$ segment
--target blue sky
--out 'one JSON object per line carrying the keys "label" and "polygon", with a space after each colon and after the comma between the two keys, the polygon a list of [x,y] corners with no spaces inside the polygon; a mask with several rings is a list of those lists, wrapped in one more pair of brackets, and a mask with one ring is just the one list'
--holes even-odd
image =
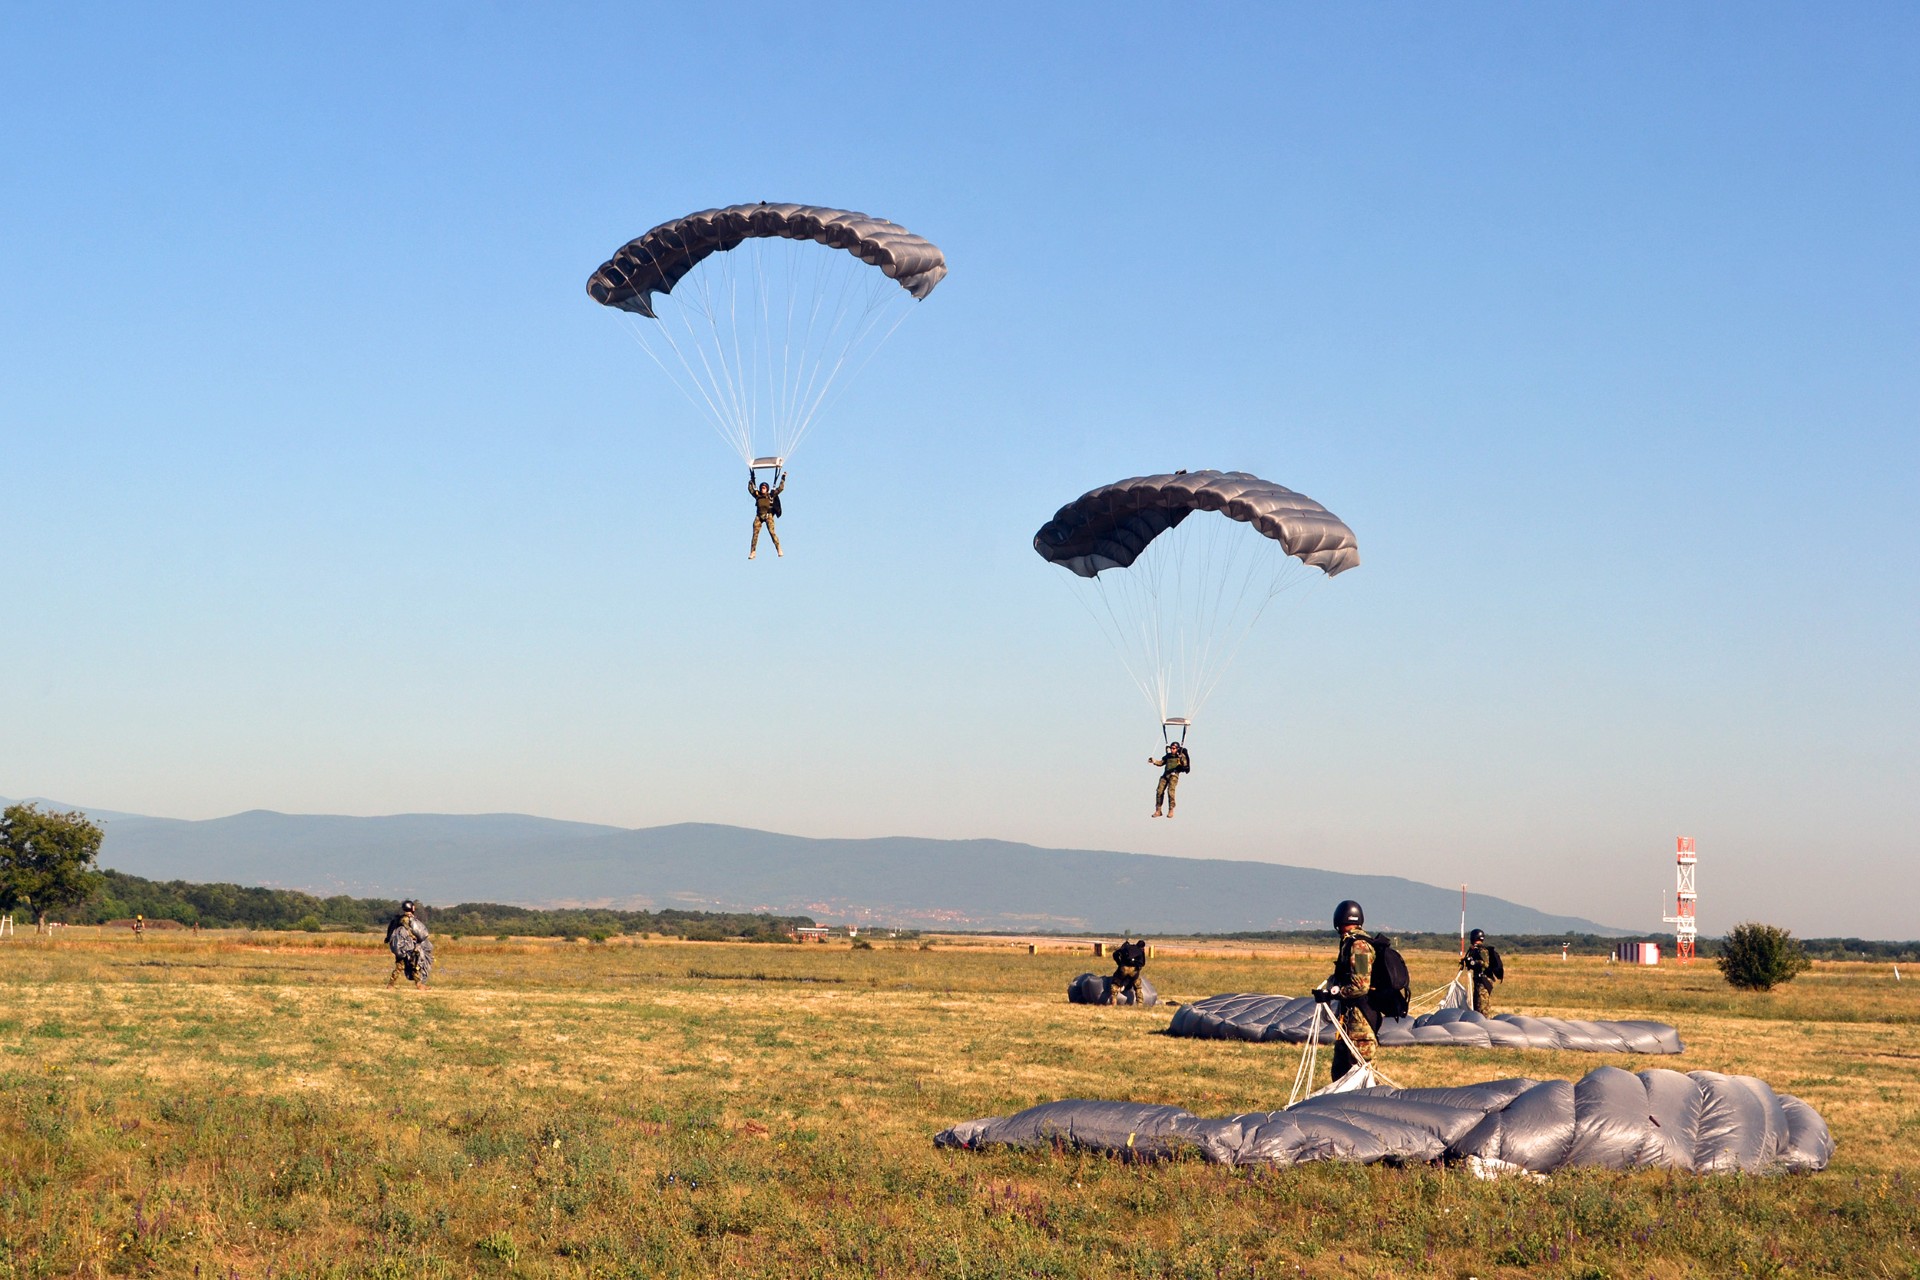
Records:
{"label": "blue sky", "polygon": [[[995,836],[1050,844],[1338,865],[1475,889],[1629,926],[1655,927],[1678,832],[1699,840],[1703,927],[1762,917],[1807,932],[1919,937],[1920,553],[1920,249],[1920,15],[1903,5],[1366,6],[964,6],[869,17],[737,5],[724,18],[633,6],[13,7],[1,14],[0,552],[12,606],[0,637],[0,790],[141,812],[514,810],[635,825],[703,819],[816,835]],[[619,243],[683,211],[757,198],[827,203],[888,216],[940,243],[953,270],[814,431],[787,499],[787,559],[747,563],[738,467],[612,316],[585,297],[584,279]],[[1027,543],[1062,501],[1120,476],[1207,465],[1252,470],[1317,497],[1355,527],[1365,561],[1256,637],[1209,707],[1178,823],[1148,822],[1156,728],[1101,635]]]}

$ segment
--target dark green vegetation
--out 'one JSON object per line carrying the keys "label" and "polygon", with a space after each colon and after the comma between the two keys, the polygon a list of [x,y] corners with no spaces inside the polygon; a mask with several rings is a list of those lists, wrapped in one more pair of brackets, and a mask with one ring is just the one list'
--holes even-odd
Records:
{"label": "dark green vegetation", "polygon": [[51,812],[26,803],[11,805],[0,811],[0,912],[27,907],[37,922],[44,922],[50,913],[61,911],[86,900],[97,889],[100,878],[95,866],[103,837],[102,830],[79,812]]}
{"label": "dark green vegetation", "polygon": [[[275,930],[380,929],[398,906],[393,898],[320,897],[292,890],[175,881],[157,882],[111,870],[101,875],[96,893],[63,916],[71,924],[97,924],[143,914],[151,921],[168,920],[205,927]],[[785,940],[791,927],[813,925],[811,917],[674,910],[626,911],[598,908],[533,909],[492,903],[463,903],[443,908],[426,907],[426,918],[436,934],[454,937],[469,934],[557,937],[663,936],[702,940]]]}
{"label": "dark green vegetation", "polygon": [[1730,985],[1747,990],[1766,991],[1791,980],[1811,965],[1801,945],[1789,932],[1773,926],[1750,922],[1736,925],[1719,944],[1717,964]]}
{"label": "dark green vegetation", "polygon": [[[148,935],[73,930],[71,940],[0,942],[0,1278],[203,1275],[237,1280],[494,1276],[1451,1277],[1916,1276],[1920,1245],[1920,992],[1881,965],[1818,965],[1790,987],[1759,995],[1730,991],[1711,965],[1638,971],[1590,960],[1510,959],[1507,1006],[1559,1016],[1661,1017],[1683,1027],[1689,1050],[1674,1066],[1754,1072],[1820,1108],[1840,1143],[1832,1170],[1813,1177],[1760,1179],[1600,1173],[1483,1184],[1460,1170],[1343,1167],[1232,1171],[1190,1160],[1141,1165],[1068,1153],[939,1153],[930,1136],[947,1124],[1070,1095],[1178,1103],[1215,1116],[1283,1100],[1297,1059],[1279,1047],[1167,1038],[1161,1012],[1066,1005],[1063,987],[1092,957],[1007,947],[636,945],[446,941],[431,989],[386,991],[379,940],[351,934]],[[1155,980],[1179,1000],[1230,989],[1300,990],[1326,972],[1329,949],[1155,959]],[[1507,1076],[1577,1076],[1596,1064],[1592,1055],[1427,1049],[1388,1053],[1381,1064],[1410,1086]],[[1408,952],[1417,986],[1435,986],[1453,970],[1452,954]]]}

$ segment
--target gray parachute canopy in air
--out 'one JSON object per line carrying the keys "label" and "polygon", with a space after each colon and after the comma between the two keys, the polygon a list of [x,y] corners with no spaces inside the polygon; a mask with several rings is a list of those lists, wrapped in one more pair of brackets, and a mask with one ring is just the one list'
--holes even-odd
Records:
{"label": "gray parachute canopy in air", "polygon": [[1752,1077],[1652,1069],[1636,1074],[1605,1066],[1577,1081],[1510,1079],[1456,1088],[1372,1089],[1317,1095],[1284,1110],[1205,1119],[1173,1106],[1078,1100],[1047,1103],[1007,1117],[964,1122],[935,1136],[937,1146],[974,1150],[996,1145],[1037,1148],[1060,1144],[1126,1156],[1156,1158],[1190,1150],[1215,1163],[1288,1165],[1324,1160],[1358,1163],[1474,1162],[1477,1168],[1548,1173],[1579,1167],[1761,1173],[1812,1171],[1827,1167],[1835,1143],[1816,1110]]}
{"label": "gray parachute canopy in air", "polygon": [[[1382,1046],[1438,1044],[1480,1048],[1537,1049],[1677,1055],[1684,1048],[1677,1030],[1668,1024],[1650,1021],[1591,1021],[1503,1014],[1488,1018],[1467,1009],[1444,1009],[1418,1018],[1383,1018],[1377,1039]],[[1259,1042],[1305,1043],[1314,1018],[1313,999],[1280,995],[1230,994],[1210,997],[1178,1008],[1168,1029],[1168,1035]],[[1319,1041],[1334,1043],[1334,1029],[1323,1024]]]}
{"label": "gray parachute canopy in air", "polygon": [[760,203],[700,211],[660,224],[622,247],[588,279],[587,290],[597,302],[653,318],[652,295],[670,291],[692,269],[713,253],[732,250],[747,239],[775,237],[817,243],[848,252],[881,270],[916,299],[924,299],[947,274],[946,258],[938,247],[894,223],[857,212],[805,205]]}
{"label": "gray parachute canopy in air", "polygon": [[1334,576],[1360,563],[1353,531],[1313,499],[1245,472],[1201,471],[1132,478],[1096,488],[1060,509],[1035,535],[1033,547],[1041,557],[1088,579],[1107,569],[1129,567],[1156,537],[1179,524],[1196,511],[1218,512],[1279,543],[1286,554]]}

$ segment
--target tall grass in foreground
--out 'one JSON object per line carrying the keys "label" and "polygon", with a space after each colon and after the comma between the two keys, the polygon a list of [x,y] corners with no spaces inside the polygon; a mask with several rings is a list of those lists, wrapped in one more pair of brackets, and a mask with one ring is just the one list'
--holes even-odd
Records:
{"label": "tall grass in foreground", "polygon": [[[936,1153],[929,1138],[948,1123],[1065,1096],[1173,1102],[1210,1114],[1277,1106],[1292,1079],[1292,1050],[1164,1037],[1165,1011],[1069,1007],[1063,988],[1092,958],[981,946],[947,949],[440,942],[439,984],[425,993],[384,989],[385,953],[361,939],[211,935],[0,943],[0,1276],[826,1276],[1920,1276],[1920,992],[1881,966],[1826,964],[1764,997],[1731,992],[1708,965],[1648,972],[1530,956],[1511,966],[1504,1007],[1588,1017],[1658,1017],[1678,1023],[1690,1047],[1680,1060],[1432,1049],[1390,1050],[1382,1060],[1403,1084],[1445,1084],[1508,1075],[1575,1076],[1602,1062],[1752,1072],[1820,1107],[1841,1144],[1832,1171],[1793,1179],[1588,1173],[1530,1182],[1478,1183],[1458,1170],[1326,1167],[1230,1171],[1191,1160],[1144,1166],[1074,1154]],[[1325,960],[1297,954],[1157,959],[1148,972],[1175,999],[1233,989],[1301,991],[1325,974]],[[1416,987],[1444,982],[1453,959],[1414,953]]]}

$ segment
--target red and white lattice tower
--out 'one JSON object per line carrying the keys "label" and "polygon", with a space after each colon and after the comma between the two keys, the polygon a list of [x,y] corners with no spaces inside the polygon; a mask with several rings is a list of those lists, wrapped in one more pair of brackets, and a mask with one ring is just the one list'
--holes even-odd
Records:
{"label": "red and white lattice tower", "polygon": [[1695,955],[1697,893],[1695,879],[1697,857],[1692,837],[1677,836],[1676,915],[1663,917],[1663,922],[1674,925],[1676,934],[1676,958],[1682,962],[1691,962]]}

